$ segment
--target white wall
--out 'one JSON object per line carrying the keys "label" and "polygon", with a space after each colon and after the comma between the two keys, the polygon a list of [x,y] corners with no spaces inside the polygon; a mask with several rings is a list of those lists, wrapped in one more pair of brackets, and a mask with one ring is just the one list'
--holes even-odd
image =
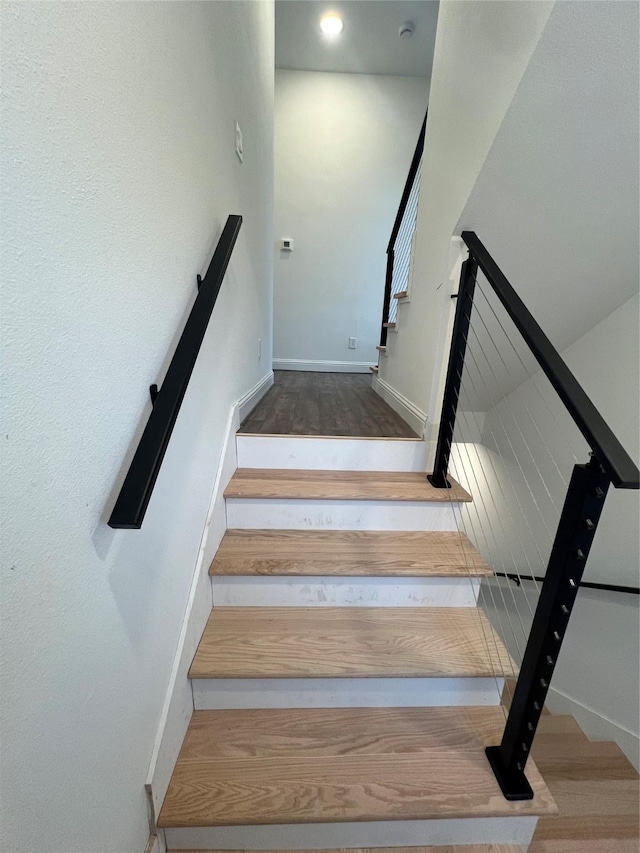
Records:
{"label": "white wall", "polygon": [[398,392],[423,411],[428,411],[433,374],[437,372],[439,328],[442,322],[443,300],[449,300],[448,279],[450,242],[460,216],[554,4],[537,0],[489,3],[455,0],[443,0],[440,5],[422,172],[421,192],[416,231],[416,247],[410,303],[399,306],[401,331],[389,341],[389,357],[382,362],[379,375]]}
{"label": "white wall", "polygon": [[[386,248],[428,101],[429,79],[290,71],[276,71],[275,197],[274,353],[275,367],[287,365],[280,360],[359,364],[363,370],[377,361],[386,264]],[[280,252],[278,241],[284,237],[294,238],[294,253]],[[358,337],[358,349],[348,350],[348,337]]]}
{"label": "white wall", "polygon": [[464,229],[475,229],[556,346],[562,350],[636,293],[640,274],[639,149],[640,52],[638,43],[640,4],[599,0],[575,0],[557,4],[462,214],[456,233]]}
{"label": "white wall", "polygon": [[[422,409],[433,399],[434,373],[438,366],[437,344],[443,298],[449,298],[442,264],[449,235],[469,229],[477,232],[558,348],[563,349],[636,292],[639,274],[638,167],[638,100],[639,94],[638,3],[564,2],[554,4],[552,13],[545,4],[445,2],[440,13],[425,150],[412,302],[400,308],[401,330],[380,370],[384,379]],[[509,28],[509,19],[532,38],[521,43]],[[487,75],[500,66],[506,68],[499,85],[492,85]],[[492,37],[500,48],[489,60],[481,52],[491,51]],[[465,94],[476,96],[470,106],[461,101]],[[485,104],[486,95],[495,93],[498,102]],[[451,69],[461,54],[469,61]],[[433,420],[438,405],[427,408]],[[502,21],[491,21],[494,11]],[[529,13],[541,19],[527,21]]]}
{"label": "white wall", "polygon": [[[3,848],[12,853],[141,853],[148,837],[144,784],[198,552],[231,405],[271,371],[273,52],[273,4],[271,2],[2,4],[3,148],[2,181],[2,317],[4,418],[2,428],[3,519],[1,757]],[[242,213],[245,221],[141,530],[112,532],[105,524],[149,410],[148,385],[161,379],[195,294],[196,273],[204,273],[228,213]],[[244,164],[234,154],[234,119],[244,131]]]}
{"label": "white wall", "polygon": [[[475,501],[461,513],[460,523],[497,572],[543,575],[573,466],[588,460],[588,447],[540,371],[488,410],[482,424],[482,444],[457,445],[451,473],[471,490]],[[553,681],[552,708],[575,714],[589,735],[615,739],[637,765],[639,745],[639,613],[637,596],[581,589]],[[563,352],[563,357],[637,465],[640,455],[639,299],[637,294]],[[638,491],[613,489],[609,492],[585,572],[584,580],[639,587],[640,502]],[[538,594],[534,584],[525,581],[520,591],[508,582],[484,584],[481,599],[517,660],[521,659]],[[480,380],[491,388],[493,376],[486,363],[482,364],[473,334],[469,349],[478,364]],[[461,414],[462,424],[476,415]],[[507,346],[499,347],[508,362]]]}

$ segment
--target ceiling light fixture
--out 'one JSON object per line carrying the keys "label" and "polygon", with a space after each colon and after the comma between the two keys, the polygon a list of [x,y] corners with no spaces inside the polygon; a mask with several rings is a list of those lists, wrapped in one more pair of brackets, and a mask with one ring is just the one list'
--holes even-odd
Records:
{"label": "ceiling light fixture", "polygon": [[343,31],[343,21],[337,14],[328,14],[323,17],[320,22],[320,27],[322,31],[326,36],[333,37],[337,36]]}

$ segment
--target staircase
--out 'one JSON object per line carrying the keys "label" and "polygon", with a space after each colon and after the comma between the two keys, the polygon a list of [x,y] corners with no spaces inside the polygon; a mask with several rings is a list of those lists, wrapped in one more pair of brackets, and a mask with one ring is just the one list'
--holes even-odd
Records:
{"label": "staircase", "polygon": [[455,483],[450,491],[432,487],[421,472],[424,443],[384,442],[385,454],[377,453],[374,440],[326,439],[325,470],[316,439],[238,435],[238,460],[262,458],[264,467],[238,468],[225,490],[227,530],[210,569],[214,607],[189,671],[195,708],[159,817],[170,850],[265,850],[418,846],[475,851],[527,849],[539,816],[555,814],[556,804],[532,760],[526,766],[535,799],[509,802],[503,797],[483,750],[499,742],[504,728],[503,675],[515,667],[502,642],[476,604],[480,580],[492,571],[454,522],[456,508],[473,497]]}
{"label": "staircase", "polygon": [[589,740],[573,717],[544,715],[541,719],[532,754],[558,805],[559,814],[539,821],[529,853],[637,853],[640,846],[640,832],[638,812],[639,794],[638,773],[614,742],[593,742]]}

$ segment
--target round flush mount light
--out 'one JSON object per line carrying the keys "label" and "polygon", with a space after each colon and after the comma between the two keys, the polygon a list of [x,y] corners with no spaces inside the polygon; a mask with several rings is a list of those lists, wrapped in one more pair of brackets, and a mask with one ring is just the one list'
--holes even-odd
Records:
{"label": "round flush mount light", "polygon": [[320,21],[320,27],[324,35],[331,37],[335,37],[341,33],[344,25],[342,20],[337,14],[327,14]]}
{"label": "round flush mount light", "polygon": [[406,22],[401,25],[399,32],[399,37],[404,40],[412,37],[415,31],[415,25],[411,22]]}

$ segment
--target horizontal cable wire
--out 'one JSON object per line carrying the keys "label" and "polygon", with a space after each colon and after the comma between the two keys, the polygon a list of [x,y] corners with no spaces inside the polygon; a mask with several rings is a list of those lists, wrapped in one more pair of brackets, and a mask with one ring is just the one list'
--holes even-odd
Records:
{"label": "horizontal cable wire", "polygon": [[[505,402],[526,448],[530,459],[533,464],[550,501],[556,510],[559,512],[552,495],[540,470],[537,460],[528,443],[511,406],[510,393],[502,397]],[[498,391],[500,394],[500,384],[494,370],[490,359],[487,355],[477,334],[472,326],[471,330],[475,336],[481,351],[493,376]],[[544,442],[545,449],[553,459],[551,452]],[[565,487],[567,482],[564,482]]]}
{"label": "horizontal cable wire", "polygon": [[[496,547],[497,557],[500,562],[505,573],[507,568],[504,559],[500,553],[498,538],[491,523],[491,516],[485,505],[484,498],[484,490],[480,487],[468,447],[468,443],[463,441],[457,444],[458,452],[454,461],[454,467],[457,467],[457,461],[460,461],[465,483],[470,490],[473,497],[475,514],[477,525],[472,521],[473,512],[469,507],[465,507],[466,512],[473,534],[470,538],[476,541],[480,549],[480,541],[477,530],[481,531],[484,542],[489,564],[494,566],[495,562],[492,548],[482,522],[480,514],[480,506],[475,510],[476,500],[481,500],[483,513],[488,522],[491,535]],[[520,660],[522,653],[516,632],[510,618],[510,628]],[[463,446],[469,462],[469,467],[477,488],[473,490],[473,484],[466,467],[462,453]],[[500,610],[495,604],[495,599],[492,588],[490,588],[496,615],[500,621],[502,634],[502,623],[500,619]],[[509,614],[501,587],[500,590],[503,597],[504,613]],[[528,635],[520,619],[523,636]]]}
{"label": "horizontal cable wire", "polygon": [[[475,606],[483,642],[490,661],[491,657],[491,646],[484,622],[481,615],[479,606]],[[451,498],[450,505],[456,524],[457,530],[467,536],[466,531],[460,529],[463,527],[462,512],[460,505]],[[473,580],[466,550],[464,556],[468,579],[475,596],[476,594],[473,584]],[[476,581],[477,593],[479,599],[482,592],[482,580],[476,565],[474,573]],[[504,678],[504,670],[502,666],[498,647],[495,632],[493,634],[493,644],[496,656],[496,661],[498,661]],[[493,677],[496,687],[496,692],[497,696],[501,696],[501,691],[499,681],[500,677],[494,669]],[[506,710],[500,700],[500,706],[506,721]]]}
{"label": "horizontal cable wire", "polygon": [[[575,464],[579,463],[578,458],[564,430],[558,420],[546,397],[535,381],[536,374],[529,374],[532,385],[543,402],[559,432],[563,437],[567,448],[570,454],[573,458]],[[505,337],[508,341],[525,371],[526,367],[520,354],[514,345],[511,338],[507,333],[495,309],[486,295],[484,291],[483,285],[477,277],[475,280],[480,292],[500,327]],[[538,374],[543,372],[538,370]]]}
{"label": "horizontal cable wire", "polygon": [[[503,472],[498,472],[493,462],[492,465],[496,481],[500,490],[505,506],[509,509],[510,503],[502,487],[503,478],[507,470],[507,465],[501,450],[501,446],[491,428],[490,422],[483,427],[489,430],[493,443],[496,448],[501,460]],[[496,412],[498,420],[512,451],[520,469],[521,473],[526,482],[526,478],[517,458],[509,437],[508,432],[501,418],[499,413]],[[520,502],[516,489],[515,496],[532,538],[535,544],[537,540],[533,531],[528,521],[528,517]],[[483,375],[480,371],[473,351],[470,346],[467,351],[479,374],[485,387],[486,394],[490,394]],[[534,575],[536,574],[532,567],[528,557],[527,550],[520,534],[518,534],[522,551],[529,568],[529,574]],[[479,399],[479,393],[470,371],[467,372],[471,386],[472,385],[476,399]],[[546,565],[544,558],[538,548],[538,555],[541,565]],[[518,571],[514,561],[515,572],[520,579],[520,572]],[[458,376],[463,388],[462,377],[458,371]],[[477,429],[481,432],[478,421],[476,416]],[[514,521],[513,516],[510,515],[511,520]],[[536,592],[538,588],[536,584]],[[513,526],[518,529],[516,525]]]}
{"label": "horizontal cable wire", "polygon": [[[561,471],[555,457],[546,443],[539,428],[536,420],[530,410],[523,398],[522,403],[530,418],[533,426],[542,441],[563,485],[565,492],[568,487],[568,481]],[[525,372],[527,378],[533,383],[533,376],[528,370],[522,358],[513,343],[511,339],[507,334],[495,311],[483,291],[477,278],[478,290],[491,310],[504,335],[517,357]],[[494,347],[505,369],[509,370],[502,354],[488,328],[478,304],[474,302],[478,316]],[[555,421],[555,416],[552,412],[547,401],[538,388],[534,386],[541,397],[547,411]],[[506,398],[508,402],[508,394]]]}
{"label": "horizontal cable wire", "polygon": [[416,225],[420,188],[422,162],[420,160],[407,201],[400,227],[393,246],[394,258],[391,282],[391,295],[388,313],[388,322],[395,322],[397,317],[398,301],[393,296],[408,289],[412,250],[412,243]]}
{"label": "horizontal cable wire", "polygon": [[[479,484],[468,450],[467,442],[461,442],[469,458],[470,467],[474,474],[474,478],[476,482],[478,494],[482,503],[484,514],[488,521],[497,550],[500,554],[500,542],[491,523],[492,514],[496,518],[500,525],[509,552],[511,557],[511,562],[513,568],[510,573],[502,555],[500,558],[504,575],[515,574],[520,578],[520,573],[517,567],[517,561],[507,535],[505,527],[493,493],[490,489],[486,489],[489,493],[493,506],[494,512],[492,513],[485,500],[484,491]],[[513,588],[509,586],[514,600],[514,604],[523,634],[526,637],[528,633],[524,626]],[[484,482],[488,484],[489,480],[482,459],[482,455],[478,452],[478,461],[482,474]],[[489,457],[495,481],[501,483],[502,477]],[[523,552],[529,566],[530,574],[533,574],[522,539],[519,537]],[[525,592],[525,600],[531,616],[533,616],[533,609]],[[503,491],[499,485],[506,506],[508,507],[508,501],[506,501]],[[509,518],[513,523],[514,520],[509,511]],[[462,412],[464,418],[467,420],[465,412]],[[490,553],[491,549],[487,542],[488,550]],[[518,646],[518,653],[522,652]]]}
{"label": "horizontal cable wire", "polygon": [[[481,634],[490,660],[496,655],[494,674],[501,670],[505,683],[505,699],[512,699],[516,674],[511,654],[506,662],[500,654],[498,636],[513,649],[514,658],[521,663],[528,640],[541,589],[537,576],[545,574],[568,484],[567,460],[578,461],[569,433],[559,422],[550,400],[535,380],[540,371],[535,361],[527,367],[528,355],[521,351],[507,329],[508,323],[488,296],[478,274],[473,304],[465,318],[468,322],[464,363],[458,374],[459,387],[449,463],[452,475],[471,493],[473,500],[469,505],[450,501],[457,528],[475,544],[493,570],[493,576],[481,576],[477,563],[464,556],[470,582],[477,590],[478,609],[483,608],[496,630],[488,631],[487,622],[480,616]],[[406,241],[402,243],[400,270],[406,276]],[[526,568],[534,589],[520,575]],[[513,395],[528,379],[533,387],[526,386],[519,395]]]}
{"label": "horizontal cable wire", "polygon": [[[511,574],[515,573],[520,577],[514,552],[506,532],[499,509],[492,491],[488,489],[495,513],[495,517],[499,522],[507,544],[514,570]],[[517,529],[515,522],[509,508],[509,501],[507,500],[502,487],[502,472],[498,472],[490,454],[487,454],[488,458],[493,474],[494,481],[498,483],[498,487],[500,491],[511,522],[514,528]],[[472,464],[468,449],[468,443],[463,441],[460,445],[465,447],[471,468],[474,472],[474,477],[478,489],[478,493],[482,501],[485,515],[491,526],[491,514],[487,507],[484,495],[484,490],[480,486]],[[525,639],[527,635],[522,619],[513,588],[509,585],[520,624]],[[490,481],[482,459],[482,454],[478,453],[478,460],[484,481],[487,485]],[[525,546],[520,535],[518,535],[523,554],[528,565],[531,574],[533,574],[533,570],[529,561]],[[471,410],[474,419],[477,432],[481,436],[481,430],[476,411]],[[478,392],[470,372],[466,371],[472,386],[477,400]],[[467,435],[472,435],[469,429],[467,414],[463,409],[462,414],[466,423]],[[533,616],[533,610],[525,590],[525,600],[531,615]],[[492,536],[499,551],[498,539],[492,526]],[[501,558],[502,566],[505,574],[507,574],[507,568],[503,558]],[[458,373],[461,383],[461,389],[464,390],[464,386],[461,375]],[[515,637],[515,631],[513,631],[519,655],[521,651]],[[504,600],[501,584],[500,590]],[[508,612],[505,601],[505,612]]]}
{"label": "horizontal cable wire", "polygon": [[[477,475],[470,456],[467,442],[463,442],[458,446],[459,452],[457,459],[454,453],[454,466],[458,457],[464,469],[465,468],[464,461],[460,447],[464,447],[477,488],[476,495],[482,503],[484,514],[488,521],[491,529],[491,535],[498,551],[500,554],[500,548],[498,542],[499,538],[491,522],[491,513],[484,495],[484,490],[480,486]],[[505,575],[514,574],[520,579],[520,589],[524,591],[526,603],[532,617],[533,615],[533,609],[526,593],[526,588],[522,585],[513,549],[502,523],[500,514],[493,494],[490,489],[489,492],[495,513],[495,517],[499,520],[507,547],[514,565],[514,572],[507,572],[507,567],[502,556],[500,558]],[[503,585],[499,583],[499,589],[504,607],[504,611],[508,616],[510,623],[510,627],[519,656],[523,653],[517,638],[517,631],[512,622],[510,612],[505,599]],[[492,456],[488,453],[488,459],[501,492],[511,521],[513,522],[513,517],[509,508],[510,504],[507,500],[501,485],[503,479],[498,474]],[[512,586],[508,584],[513,599],[513,603],[523,637],[525,641],[528,636],[528,632],[525,627],[515,593]],[[490,544],[487,533],[482,524],[478,510],[477,517],[478,522],[482,530],[482,535],[488,552],[491,554],[493,550]],[[501,632],[505,632],[493,592],[493,583],[489,587],[492,598],[493,607],[501,626]],[[482,455],[478,453],[478,461],[482,470],[482,474],[485,484],[489,484],[489,479],[482,460]],[[484,384],[487,391],[488,387],[485,380],[484,373],[480,370],[474,355],[470,348],[470,355],[476,365],[477,371]],[[533,574],[525,546],[520,535],[518,537],[522,551],[529,566],[531,574]],[[471,372],[466,370],[473,388],[476,399],[479,399],[478,389],[473,380]],[[463,410],[462,415],[466,422],[466,427],[468,436],[472,436],[469,427],[469,419]],[[476,414],[471,407],[473,417],[475,422],[476,429],[480,434],[480,424]],[[465,469],[465,478],[471,488],[471,479]],[[460,375],[462,396],[465,391],[465,386]],[[499,444],[496,440],[492,433],[493,440],[496,447],[501,453]],[[501,421],[504,433],[508,440],[508,434]],[[477,533],[474,526],[473,538],[477,538]],[[486,595],[482,597],[486,602]],[[504,460],[501,456],[503,465],[504,467]],[[497,379],[494,371],[494,378]],[[467,338],[467,346],[469,342]],[[473,488],[470,489],[475,492]]]}
{"label": "horizontal cable wire", "polygon": [[[499,413],[496,414],[497,419],[515,460],[523,480],[526,485],[535,506],[544,525],[544,518],[533,493],[531,486],[513,446],[507,429]],[[520,500],[517,489],[515,489],[514,494],[520,510],[529,531],[541,565],[546,566],[546,561],[543,557],[538,546],[538,541],[529,521],[528,516]],[[508,468],[501,449],[501,444],[497,440],[489,424],[489,430],[500,458],[505,472]],[[475,365],[475,357],[470,347],[468,352]],[[535,586],[536,592],[540,592],[536,581]]]}
{"label": "horizontal cable wire", "polygon": [[[543,478],[538,465],[526,439],[523,434],[519,426],[517,419],[514,414],[507,396],[503,398],[507,404],[510,413],[538,476],[546,492],[549,499],[557,511],[557,508]],[[498,390],[499,391],[500,386],[490,361],[488,358],[473,326],[469,327],[474,335],[485,360],[492,374]],[[548,527],[546,519],[540,507],[527,478],[525,478],[533,501],[540,515],[542,522],[549,537],[552,538],[552,534]],[[525,476],[519,463],[518,457],[505,429],[505,433],[510,444],[514,457],[518,463],[524,476]],[[500,413],[496,412],[498,419],[500,419]]]}

